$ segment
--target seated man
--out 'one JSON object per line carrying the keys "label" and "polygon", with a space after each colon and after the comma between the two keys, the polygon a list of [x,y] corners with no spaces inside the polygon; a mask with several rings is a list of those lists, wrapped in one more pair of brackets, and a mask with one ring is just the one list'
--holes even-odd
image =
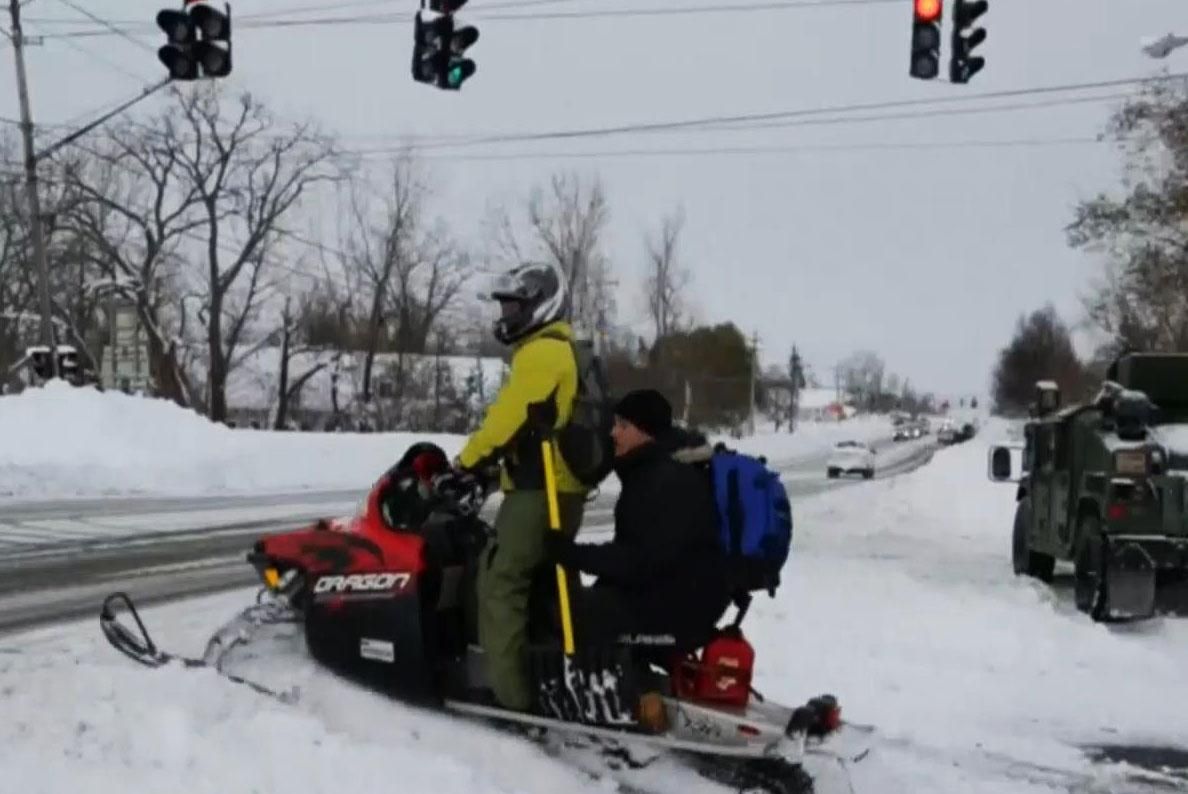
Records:
{"label": "seated man", "polygon": [[715,504],[709,479],[694,466],[674,460],[675,437],[682,432],[672,426],[672,407],[658,391],[642,390],[627,394],[616,406],[613,432],[616,471],[623,488],[616,504],[613,541],[602,544],[578,544],[556,532],[547,533],[548,554],[553,561],[598,577],[597,584],[589,590],[574,592],[575,632],[579,645],[621,642],[654,647],[658,650],[685,652],[706,643],[731,600],[724,572],[724,555],[719,546]]}

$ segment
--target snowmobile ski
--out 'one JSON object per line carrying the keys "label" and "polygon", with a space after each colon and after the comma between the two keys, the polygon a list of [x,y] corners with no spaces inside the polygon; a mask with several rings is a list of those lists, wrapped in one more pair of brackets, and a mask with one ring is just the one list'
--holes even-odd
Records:
{"label": "snowmobile ski", "polygon": [[[238,617],[213,636],[201,658],[190,657],[161,650],[153,641],[130,597],[126,593],[118,592],[110,595],[104,600],[99,617],[102,632],[111,645],[126,656],[147,667],[158,668],[173,664],[189,669],[210,668],[228,680],[247,687],[261,694],[289,703],[296,701],[296,693],[278,691],[224,670],[221,663],[231,649],[250,640],[251,628],[272,623],[291,622],[294,618],[283,613],[286,607],[274,602],[262,602],[241,612]],[[115,606],[120,603],[136,623],[135,632],[119,620]]]}
{"label": "snowmobile ski", "polygon": [[[633,742],[664,749],[734,758],[758,758],[773,757],[776,753],[775,743],[766,744],[750,743],[733,746],[709,741],[697,741],[673,737],[666,734],[652,734],[571,722],[532,714],[511,711],[497,707],[451,700],[447,700],[444,705],[448,710],[473,716],[511,722],[567,734],[578,734],[593,738]],[[785,759],[795,762],[804,756],[806,733],[800,732],[784,737],[789,740],[787,745],[781,744],[779,749],[792,753],[780,752]]]}

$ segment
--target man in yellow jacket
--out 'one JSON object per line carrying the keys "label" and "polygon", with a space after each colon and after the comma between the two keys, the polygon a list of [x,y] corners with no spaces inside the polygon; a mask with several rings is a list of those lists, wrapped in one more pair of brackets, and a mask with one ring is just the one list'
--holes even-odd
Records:
{"label": "man in yellow jacket", "polygon": [[[578,388],[578,370],[572,346],[573,330],[565,319],[570,306],[563,274],[547,264],[527,264],[505,275],[490,296],[501,304],[501,316],[495,325],[495,338],[513,348],[509,377],[483,420],[457,458],[459,468],[472,470],[498,459],[501,463],[501,486],[505,494],[495,522],[495,536],[481,554],[477,581],[479,641],[485,654],[487,675],[496,698],[506,709],[529,710],[533,702],[527,670],[528,601],[533,579],[543,561],[548,519],[540,445],[528,427],[529,406],[553,401],[556,428],[560,428],[569,420]],[[556,469],[562,530],[572,539],[579,529],[587,490],[559,458]]]}

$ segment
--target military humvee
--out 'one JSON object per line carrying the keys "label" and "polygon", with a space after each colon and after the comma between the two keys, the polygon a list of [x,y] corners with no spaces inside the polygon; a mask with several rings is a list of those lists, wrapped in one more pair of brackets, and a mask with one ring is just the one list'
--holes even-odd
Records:
{"label": "military humvee", "polygon": [[1188,492],[1188,354],[1126,354],[1113,363],[1098,396],[1089,404],[1061,408],[1061,396],[1055,382],[1039,382],[1031,420],[1025,424],[1022,465],[1016,473],[1011,445],[990,448],[989,471],[991,480],[1018,482],[1011,558],[1015,573],[1051,582],[1057,560],[1073,563],[1075,606],[1100,621],[1140,619],[1162,612],[1188,612]]}

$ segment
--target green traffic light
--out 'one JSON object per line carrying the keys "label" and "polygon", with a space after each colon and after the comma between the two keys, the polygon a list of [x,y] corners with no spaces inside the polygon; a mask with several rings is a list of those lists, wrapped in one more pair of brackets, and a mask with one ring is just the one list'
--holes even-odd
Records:
{"label": "green traffic light", "polygon": [[446,71],[445,76],[446,88],[451,89],[458,89],[464,81],[473,75],[476,70],[476,65],[472,60],[466,59],[456,61],[450,65]]}

